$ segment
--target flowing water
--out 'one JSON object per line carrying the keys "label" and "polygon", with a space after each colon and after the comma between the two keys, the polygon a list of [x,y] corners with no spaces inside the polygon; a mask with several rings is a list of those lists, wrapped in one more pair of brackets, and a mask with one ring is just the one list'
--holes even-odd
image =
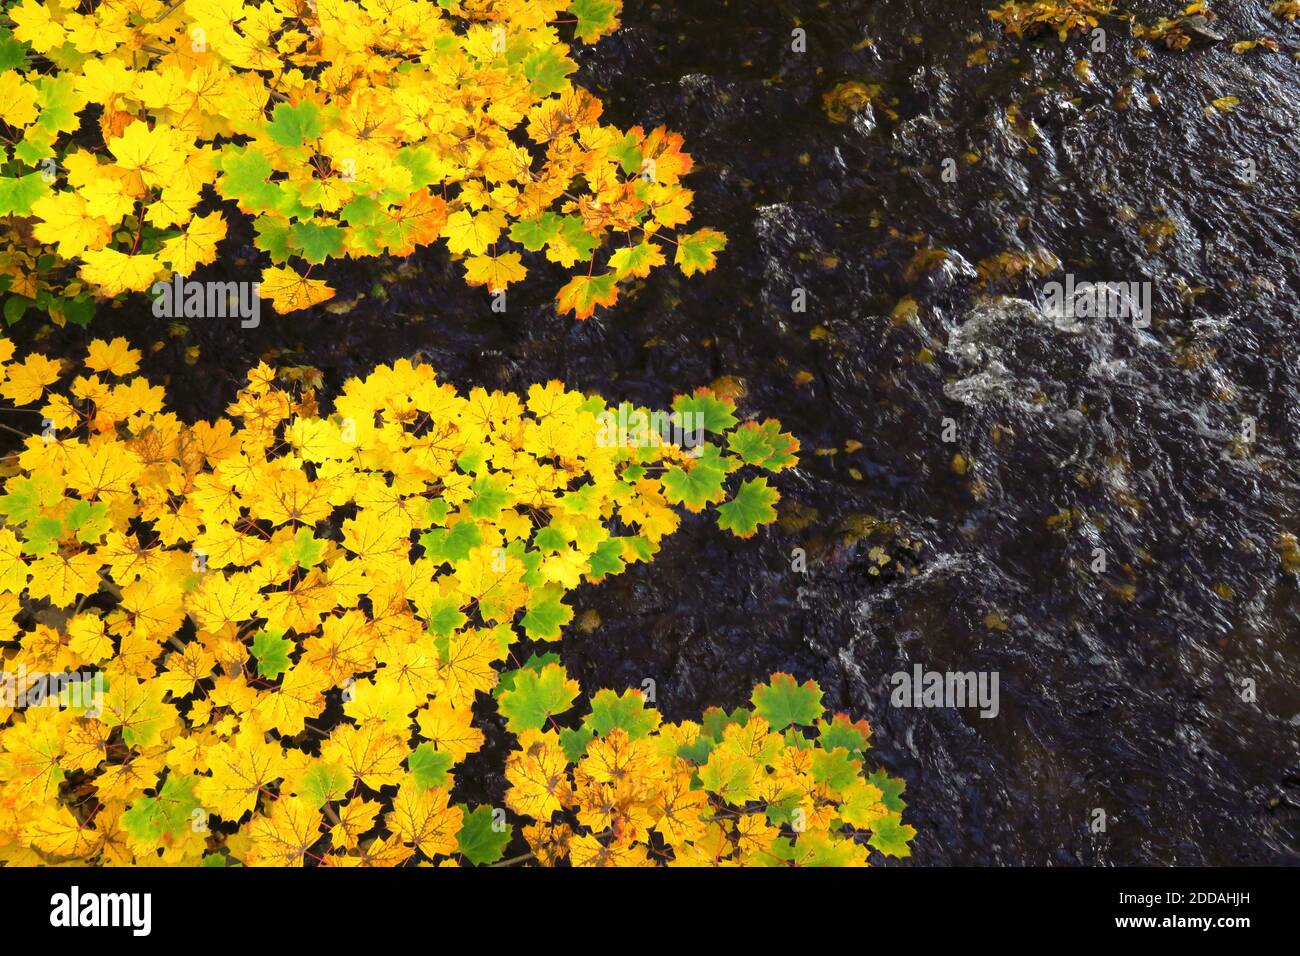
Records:
{"label": "flowing water", "polygon": [[[740,542],[702,518],[687,520],[654,563],[575,594],[575,607],[599,625],[567,633],[561,657],[586,690],[656,683],[658,705],[669,719],[695,718],[706,705],[741,706],[754,682],[779,669],[821,682],[828,704],[873,722],[876,760],[906,779],[916,864],[1300,863],[1300,592],[1278,549],[1279,535],[1300,531],[1300,309],[1297,305],[1300,147],[1300,27],[1269,16],[1265,0],[1211,3],[1223,40],[1172,52],[1131,38],[1127,22],[1108,18],[1104,53],[1081,41],[1003,39],[981,4],[931,0],[626,3],[623,31],[582,54],[582,81],[600,91],[612,121],[680,130],[700,168],[691,178],[698,222],[723,229],[731,239],[715,273],[687,280],[662,271],[597,321],[556,317],[551,300],[562,276],[539,265],[500,316],[439,248],[402,262],[351,262],[327,273],[352,311],[264,317],[259,330],[199,325],[170,338],[139,300],[96,317],[93,333],[164,343],[144,365],[188,416],[220,415],[248,365],[265,356],[322,368],[330,387],[378,362],[420,355],[456,385],[519,389],[550,378],[649,406],[725,377],[747,414],[776,417],[803,442],[801,467],[780,477],[781,524]],[[1152,282],[1151,325],[1087,318],[1071,329],[1000,293],[1043,303],[1044,277],[985,281],[976,267],[1018,250],[1086,281]],[[1000,710],[891,707],[890,674],[925,670],[997,673]],[[489,714],[489,744],[457,787],[460,798],[501,801],[504,730]],[[862,83],[870,99],[829,110],[822,97],[843,82]],[[65,329],[46,342],[55,354],[71,354],[85,333]],[[1231,53],[1232,41],[1275,36],[1280,49]],[[1131,8],[1145,24],[1177,7],[1146,2]]]}

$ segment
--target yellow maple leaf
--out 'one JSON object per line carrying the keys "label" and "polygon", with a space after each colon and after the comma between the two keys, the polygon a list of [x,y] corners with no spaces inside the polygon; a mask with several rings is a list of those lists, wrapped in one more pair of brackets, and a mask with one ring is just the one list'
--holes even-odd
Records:
{"label": "yellow maple leaf", "polygon": [[519,736],[519,750],[511,753],[507,760],[505,774],[510,786],[506,798],[507,806],[516,812],[539,821],[549,821],[554,813],[569,805],[573,799],[572,785],[567,772],[568,761],[555,733],[538,731],[529,729]]}
{"label": "yellow maple leaf", "polygon": [[42,242],[56,245],[58,255],[67,259],[75,258],[87,250],[100,250],[112,239],[112,230],[109,223],[100,217],[91,215],[87,210],[86,198],[76,193],[67,191],[53,193],[36,200],[32,205],[32,214],[38,220],[33,227],[33,235]]}
{"label": "yellow maple leaf", "polygon": [[499,292],[507,288],[510,283],[522,280],[526,275],[526,270],[521,263],[520,253],[511,252],[496,256],[477,255],[467,259],[465,264],[467,280],[471,285],[485,285],[491,293]]}
{"label": "yellow maple leaf", "polygon": [[185,227],[181,235],[165,241],[158,258],[170,265],[173,270],[182,275],[190,275],[196,266],[210,263],[215,259],[217,243],[226,236],[227,224],[219,211],[191,219]]}
{"label": "yellow maple leaf", "polygon": [[405,740],[382,721],[371,719],[360,725],[342,724],[321,747],[322,760],[340,764],[356,779],[371,789],[378,790],[381,786],[398,784],[403,774],[402,762],[410,751]]}
{"label": "yellow maple leaf", "polygon": [[7,376],[0,388],[0,395],[19,405],[31,404],[39,399],[47,386],[55,382],[59,377],[61,366],[59,362],[49,359],[38,353],[32,353],[22,363],[9,366],[6,370]]}
{"label": "yellow maple leaf", "polygon": [[412,845],[428,858],[455,853],[458,847],[457,834],[463,824],[463,813],[459,807],[451,806],[449,792],[439,786],[422,790],[414,780],[407,778],[401,784],[393,803],[393,809],[385,818],[390,829],[408,845]]}
{"label": "yellow maple leaf", "polygon": [[148,290],[164,267],[157,255],[136,254],[132,255],[110,248],[80,252],[83,263],[78,271],[81,278],[98,288],[105,295],[110,297],[126,292]]}
{"label": "yellow maple leaf", "polygon": [[55,19],[51,10],[40,0],[23,0],[22,3],[11,7],[5,11],[8,16],[15,24],[14,37],[31,45],[37,52],[46,53],[63,44],[66,34],[64,27]]}
{"label": "yellow maple leaf", "polygon": [[13,126],[20,128],[26,126],[36,119],[38,114],[36,89],[14,70],[6,70],[0,73],[0,119]]}
{"label": "yellow maple leaf", "polygon": [[46,598],[57,607],[65,607],[74,603],[78,598],[96,593],[100,586],[99,569],[101,560],[94,553],[84,552],[70,555],[58,554],[39,557],[30,565],[31,579],[28,585],[28,594],[34,598]]}
{"label": "yellow maple leaf", "polygon": [[139,176],[145,188],[168,185],[184,166],[187,145],[176,132],[165,126],[157,125],[151,128],[146,122],[136,121],[129,124],[120,136],[108,139],[107,146],[121,168]]}
{"label": "yellow maple leaf", "polygon": [[453,708],[444,700],[436,697],[417,713],[416,717],[421,737],[432,743],[437,750],[448,753],[454,763],[458,763],[470,753],[479,751],[485,739],[483,732],[473,725],[474,715],[470,708]]}
{"label": "yellow maple leaf", "polygon": [[0,528],[0,593],[22,594],[28,578],[28,567],[22,556],[22,545],[11,530],[7,528]]}
{"label": "yellow maple leaf", "polygon": [[336,292],[323,280],[308,279],[287,268],[269,267],[263,271],[260,287],[260,293],[271,300],[272,307],[281,314],[310,307],[333,298]]}
{"label": "yellow maple leaf", "polygon": [[141,354],[139,350],[130,348],[125,338],[117,337],[110,342],[106,342],[101,339],[94,340],[89,347],[85,365],[92,370],[119,376],[129,375],[138,369]]}
{"label": "yellow maple leaf", "polygon": [[305,798],[294,796],[282,796],[274,803],[269,816],[254,816],[248,827],[250,841],[249,850],[244,859],[245,864],[256,866],[302,866],[312,846],[324,836],[320,829],[322,819],[320,812]]}
{"label": "yellow maple leaf", "polygon": [[212,775],[201,779],[195,791],[205,809],[227,820],[237,821],[247,812],[256,808],[259,798],[273,782],[285,774],[284,750],[277,744],[265,741],[262,734],[242,730],[231,741],[218,743],[207,750],[205,758]]}
{"label": "yellow maple leaf", "polygon": [[220,573],[208,573],[199,587],[191,596],[187,604],[189,612],[199,627],[205,630],[215,632],[228,625],[238,625],[256,616],[262,604],[263,599],[252,576],[248,574],[225,575]]}
{"label": "yellow maple leaf", "polygon": [[443,234],[447,240],[448,247],[453,253],[480,256],[498,239],[506,223],[505,215],[495,210],[484,210],[476,215],[468,210],[461,210],[449,216],[443,229]]}

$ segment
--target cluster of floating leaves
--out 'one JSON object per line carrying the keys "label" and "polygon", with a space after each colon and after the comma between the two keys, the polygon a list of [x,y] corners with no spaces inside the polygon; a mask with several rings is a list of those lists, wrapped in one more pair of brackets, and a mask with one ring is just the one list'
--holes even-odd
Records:
{"label": "cluster of floating leaves", "polygon": [[[557,642],[572,616],[567,593],[652,558],[686,512],[714,511],[720,527],[744,538],[775,519],[776,492],[762,475],[794,466],[798,444],[773,421],[738,421],[733,403],[706,390],[675,400],[671,421],[691,420],[708,438],[689,450],[648,427],[611,441],[608,421],[643,421],[646,409],[617,409],[551,381],[522,396],[476,389],[462,396],[425,366],[402,361],[346,382],[329,409],[312,388],[258,365],[221,420],[186,424],[164,407],[164,391],[137,374],[140,352],[121,339],[93,342],[80,370],[35,353],[16,361],[12,341],[0,339],[0,397],[38,412],[47,426],[5,459],[0,511],[0,640],[9,695],[0,706],[0,860],[18,863],[329,865],[498,862],[520,823],[533,860],[582,864],[865,864],[872,850],[904,856],[913,830],[901,822],[901,782],[863,768],[870,727],[823,711],[819,688],[780,674],[754,690],[753,707],[667,725],[639,691],[596,693],[579,721],[579,689],[553,653],[516,660],[522,641]],[[468,807],[451,798],[458,766],[485,741],[476,710],[495,707],[519,745],[505,762],[506,807]],[[87,676],[48,694],[47,675]]]}

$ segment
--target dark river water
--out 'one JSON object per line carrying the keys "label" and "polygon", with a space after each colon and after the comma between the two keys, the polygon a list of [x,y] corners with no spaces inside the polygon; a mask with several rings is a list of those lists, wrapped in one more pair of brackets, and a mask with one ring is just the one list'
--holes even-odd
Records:
{"label": "dark river water", "polygon": [[[92,333],[164,344],[144,364],[187,416],[218,416],[250,363],[264,357],[321,368],[330,387],[378,362],[420,355],[456,385],[519,388],[552,378],[620,400],[665,406],[674,394],[730,376],[744,413],[779,418],[803,443],[801,467],[780,477],[782,523],[745,542],[719,532],[707,518],[687,520],[656,561],[573,596],[593,626],[566,634],[561,657],[586,690],[656,681],[659,706],[670,720],[745,703],[753,683],[778,669],[821,682],[829,705],[871,720],[877,761],[907,779],[908,819],[917,829],[912,864],[1203,864],[1300,862],[1300,591],[1279,550],[1280,535],[1300,532],[1300,252],[1299,26],[1269,16],[1264,0],[1213,3],[1212,38],[1177,52],[1132,38],[1127,22],[1108,18],[1104,53],[1079,40],[1001,38],[984,5],[965,2],[626,2],[623,31],[582,54],[582,82],[599,91],[614,122],[678,129],[695,159],[696,218],[731,237],[715,273],[690,279],[659,271],[615,308],[584,324],[555,316],[552,297],[563,278],[539,262],[500,316],[440,247],[399,262],[366,260],[326,272],[353,310],[265,316],[259,330],[199,325],[170,337],[142,299],[98,316]],[[1044,282],[1072,273],[1079,281],[1151,282],[1151,326],[1094,318],[1069,329],[1019,299],[1044,302]],[[891,707],[890,674],[924,669],[998,674],[999,710]],[[500,802],[503,728],[488,714],[489,744],[457,787],[462,799]],[[872,98],[841,106],[823,101],[841,83],[862,83]],[[69,328],[46,340],[51,352],[69,354],[87,333]],[[1130,6],[1143,24],[1176,13],[1180,3]],[[1280,49],[1232,53],[1232,41],[1274,36]],[[1023,274],[1032,261],[1059,266],[1049,277]],[[225,255],[256,257],[236,236]],[[806,52],[791,49],[794,28],[806,29]],[[806,554],[806,574],[791,570],[794,548]]]}

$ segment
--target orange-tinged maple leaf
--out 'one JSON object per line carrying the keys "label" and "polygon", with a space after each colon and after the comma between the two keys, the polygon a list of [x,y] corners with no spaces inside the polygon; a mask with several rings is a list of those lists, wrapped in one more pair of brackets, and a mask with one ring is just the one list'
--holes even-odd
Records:
{"label": "orange-tinged maple leaf", "polygon": [[394,209],[390,210],[387,214],[394,224],[400,241],[387,247],[389,253],[396,256],[409,255],[417,247],[430,244],[438,238],[447,222],[447,204],[442,198],[434,196],[428,189],[418,191]]}
{"label": "orange-tinged maple leaf", "polygon": [[560,312],[572,311],[577,319],[587,319],[593,314],[597,306],[612,306],[617,299],[616,273],[611,272],[598,276],[576,276],[560,290],[557,296],[557,303]]}

